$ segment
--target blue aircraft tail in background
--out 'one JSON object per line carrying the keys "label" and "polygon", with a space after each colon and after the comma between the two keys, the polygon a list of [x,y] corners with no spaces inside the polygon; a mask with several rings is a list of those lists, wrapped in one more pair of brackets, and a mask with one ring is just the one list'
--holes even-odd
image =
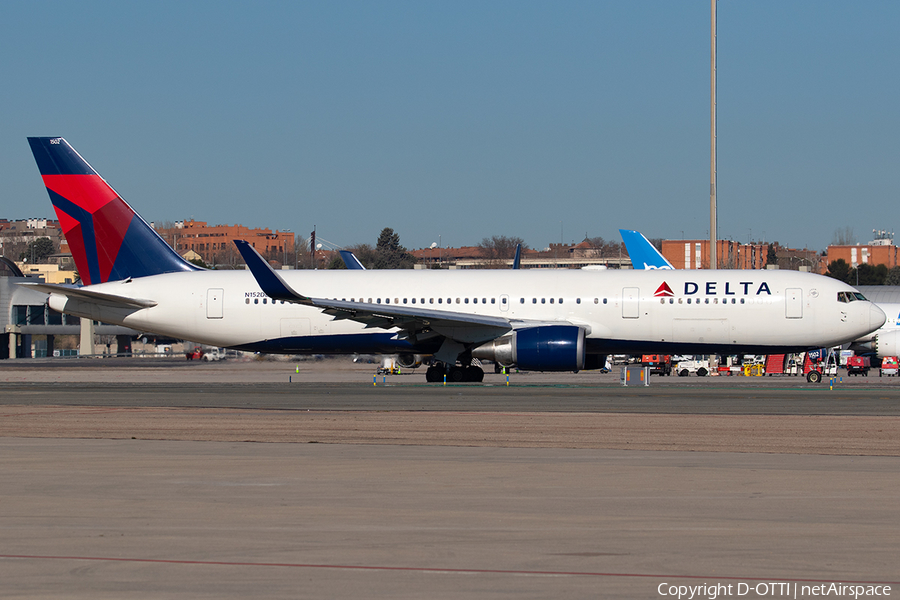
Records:
{"label": "blue aircraft tail in background", "polygon": [[674,269],[673,265],[656,249],[644,235],[637,231],[620,229],[619,231],[625,245],[634,269],[639,270],[654,270],[652,269],[669,270]]}

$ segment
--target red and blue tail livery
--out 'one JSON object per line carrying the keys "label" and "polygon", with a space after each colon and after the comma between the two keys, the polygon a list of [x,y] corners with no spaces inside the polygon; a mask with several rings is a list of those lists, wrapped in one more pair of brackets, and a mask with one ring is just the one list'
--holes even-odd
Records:
{"label": "red and blue tail livery", "polygon": [[179,271],[192,271],[198,269],[180,257],[100,176],[62,137],[30,137],[28,140],[83,283],[87,285]]}

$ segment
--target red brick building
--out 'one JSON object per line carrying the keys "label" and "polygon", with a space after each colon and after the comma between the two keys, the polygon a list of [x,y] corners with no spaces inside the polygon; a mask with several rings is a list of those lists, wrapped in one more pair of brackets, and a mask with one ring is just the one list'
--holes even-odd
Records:
{"label": "red brick building", "polygon": [[898,259],[900,255],[898,247],[893,245],[870,244],[866,245],[830,245],[827,250],[827,260],[828,264],[841,258],[853,268],[863,264],[868,264],[872,266],[883,264],[889,269],[899,264]]}
{"label": "red brick building", "polygon": [[[768,250],[769,244],[761,243],[747,244],[726,240],[717,240],[717,266],[721,269],[767,269]],[[662,240],[662,253],[675,269],[710,269],[709,240]],[[774,243],[779,269],[802,270],[820,273],[824,272],[825,264],[816,250],[787,248]]]}
{"label": "red brick building", "polygon": [[[726,240],[718,240],[716,245],[718,269],[761,269],[766,267],[768,244],[742,244],[738,242]],[[662,240],[662,254],[671,263],[675,269],[710,269],[710,240]]]}
{"label": "red brick building", "polygon": [[152,225],[160,236],[181,255],[192,250],[202,257],[203,261],[210,265],[223,264],[234,264],[243,262],[234,244],[234,240],[245,240],[267,259],[292,264],[295,256],[295,236],[293,232],[258,228],[250,228],[240,225],[220,225],[210,226],[205,222],[192,220],[174,223],[172,227],[163,228]]}

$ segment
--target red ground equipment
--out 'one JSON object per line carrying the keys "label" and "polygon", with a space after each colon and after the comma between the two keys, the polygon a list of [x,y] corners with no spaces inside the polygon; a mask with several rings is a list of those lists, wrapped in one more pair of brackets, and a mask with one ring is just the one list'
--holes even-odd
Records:
{"label": "red ground equipment", "polygon": [[652,354],[650,355],[642,355],[642,359],[641,362],[642,366],[646,366],[650,367],[650,374],[667,375],[671,375],[672,369],[671,355],[660,355]]}
{"label": "red ground equipment", "polygon": [[847,359],[847,375],[860,375],[867,376],[871,365],[869,357],[865,356],[852,356]]}

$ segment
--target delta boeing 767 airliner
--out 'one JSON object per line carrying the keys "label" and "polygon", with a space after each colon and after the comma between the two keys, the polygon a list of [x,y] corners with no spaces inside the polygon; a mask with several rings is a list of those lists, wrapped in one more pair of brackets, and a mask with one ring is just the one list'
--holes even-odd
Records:
{"label": "delta boeing 767 airliner", "polygon": [[49,293],[48,306],[63,313],[212,345],[270,353],[402,353],[434,355],[434,362],[425,375],[428,381],[480,381],[484,374],[472,359],[490,359],[525,370],[576,371],[601,367],[607,353],[661,352],[687,354],[776,353],[832,346],[860,338],[882,326],[886,315],[847,284],[823,276],[790,271],[678,270],[376,270],[274,271],[246,241],[237,243],[249,271],[201,270],[181,259],[62,137],[41,137],[28,140],[84,284],[82,288],[38,283],[29,285]]}

